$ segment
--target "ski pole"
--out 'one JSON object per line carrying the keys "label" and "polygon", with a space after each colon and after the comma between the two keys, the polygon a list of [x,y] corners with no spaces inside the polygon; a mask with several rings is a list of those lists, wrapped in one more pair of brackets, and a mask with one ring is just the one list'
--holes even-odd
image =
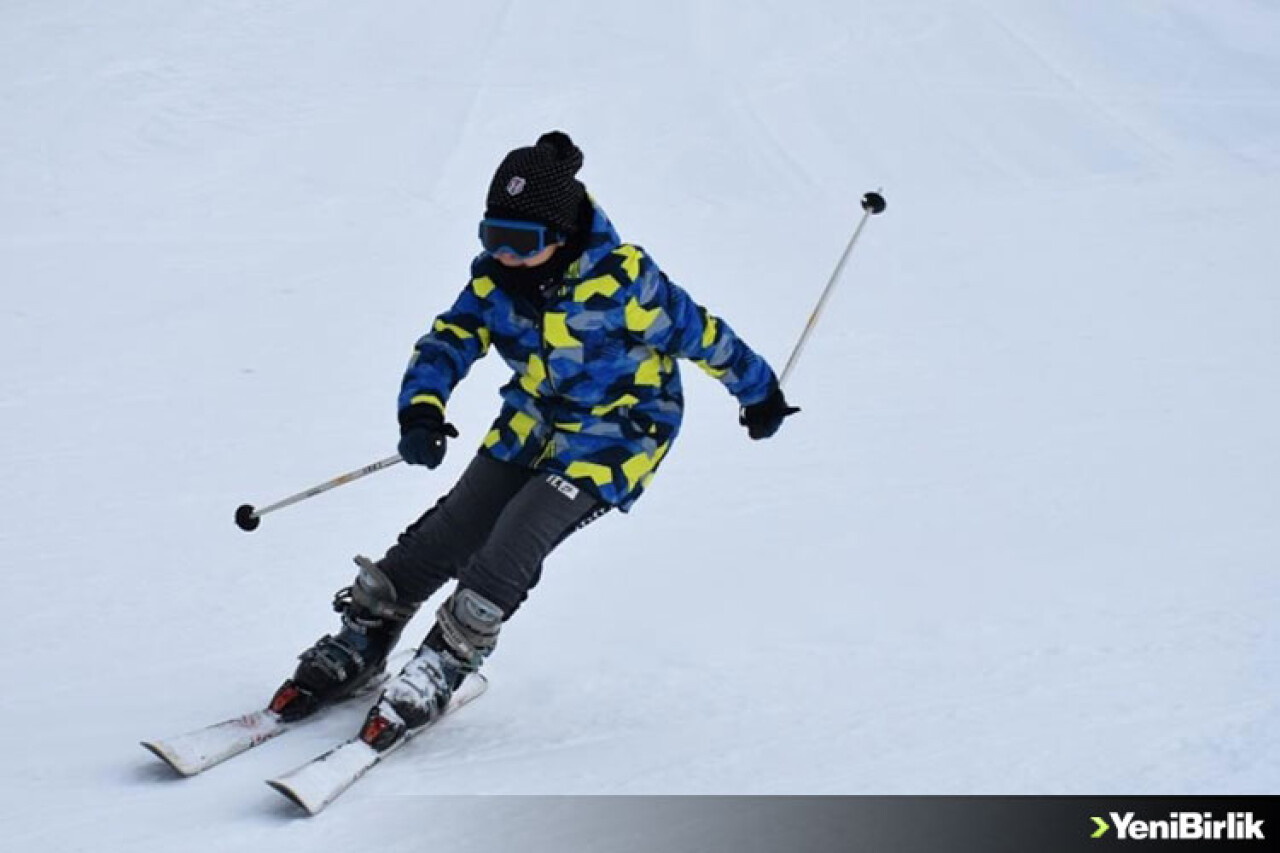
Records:
{"label": "ski pole", "polygon": [[237,508],[235,515],[235,521],[238,527],[247,532],[255,531],[259,525],[261,517],[267,514],[316,496],[337,487],[354,481],[403,461],[401,456],[397,454],[335,478],[277,502],[261,509],[256,509],[248,503]]}
{"label": "ski pole", "polygon": [[784,385],[799,357],[810,334],[815,327],[827,300],[834,287],[847,260],[866,223],[870,216],[882,213],[886,207],[886,202],[880,192],[867,192],[862,198],[861,203],[864,213],[825,287],[799,339],[795,345],[779,379],[779,384]]}

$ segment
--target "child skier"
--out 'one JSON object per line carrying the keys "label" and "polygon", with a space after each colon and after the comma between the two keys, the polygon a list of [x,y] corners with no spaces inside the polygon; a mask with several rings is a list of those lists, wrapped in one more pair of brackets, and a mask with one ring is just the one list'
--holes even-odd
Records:
{"label": "child skier", "polygon": [[615,507],[624,512],[640,497],[678,433],[684,404],[676,357],[689,358],[722,383],[741,405],[740,419],[752,439],[768,438],[792,413],[771,367],[723,322],[695,303],[640,247],[624,242],[577,177],[584,155],[566,134],[556,131],[506,155],[493,176],[478,234],[484,251],[472,262],[469,284],[417,343],[399,394],[400,454],[407,463],[436,468],[456,430],[446,419],[445,408],[452,389],[493,345],[515,373],[500,391],[504,405],[476,455],[451,491],[404,532],[379,562],[357,557],[358,575],[333,601],[343,626],[302,653],[295,674],[276,692],[270,707],[287,720],[299,719],[361,688],[383,670],[388,654],[422,602],[454,578],[457,583],[415,656],[386,687],[361,736],[377,750],[394,742],[404,731],[431,723],[446,707],[454,689],[493,652],[502,624],[514,614],[540,577],[543,560],[563,539]]}

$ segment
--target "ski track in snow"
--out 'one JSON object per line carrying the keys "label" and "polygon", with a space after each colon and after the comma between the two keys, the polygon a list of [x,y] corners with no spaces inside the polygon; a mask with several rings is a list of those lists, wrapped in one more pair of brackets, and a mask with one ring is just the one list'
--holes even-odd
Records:
{"label": "ski track in snow", "polygon": [[[1280,579],[1280,404],[1280,252],[1271,233],[1280,216],[1280,11],[1244,0],[1061,4],[999,0],[649,5],[624,17],[585,0],[428,10],[399,0],[375,15],[360,7],[224,2],[187,7],[141,0],[105,6],[15,1],[0,12],[0,396],[6,488],[0,536],[9,558],[0,751],[7,767],[0,826],[13,849],[108,851],[420,849],[427,820],[464,852],[517,832],[530,850],[574,847],[555,795],[764,793],[1274,793],[1280,780]],[[585,148],[584,179],[624,232],[780,368],[859,214],[860,193],[882,187],[889,210],[870,224],[787,390],[804,411],[769,443],[744,439],[732,399],[697,369],[684,370],[689,417],[651,491],[628,518],[608,517],[561,548],[491,662],[489,695],[378,768],[315,821],[260,784],[347,736],[364,711],[348,707],[191,780],[178,780],[136,744],[242,713],[270,696],[300,650],[336,624],[328,599],[352,578],[351,554],[381,550],[459,474],[492,418],[505,368],[492,356],[452,396],[449,416],[464,431],[439,471],[393,470],[270,517],[252,537],[231,526],[235,505],[267,502],[391,452],[395,387],[412,343],[463,282],[487,182],[501,153],[560,126]],[[416,643],[434,610],[430,603],[405,637]]]}

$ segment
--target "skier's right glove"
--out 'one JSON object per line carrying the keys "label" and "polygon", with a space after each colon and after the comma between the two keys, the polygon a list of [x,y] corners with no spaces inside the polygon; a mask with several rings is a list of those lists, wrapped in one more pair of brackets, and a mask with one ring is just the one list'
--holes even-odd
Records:
{"label": "skier's right glove", "polygon": [[426,403],[415,403],[400,411],[398,416],[401,432],[398,448],[400,456],[409,464],[420,465],[433,469],[441,463],[446,451],[446,441],[448,437],[458,438],[458,432],[454,426],[444,421],[442,413],[436,406]]}

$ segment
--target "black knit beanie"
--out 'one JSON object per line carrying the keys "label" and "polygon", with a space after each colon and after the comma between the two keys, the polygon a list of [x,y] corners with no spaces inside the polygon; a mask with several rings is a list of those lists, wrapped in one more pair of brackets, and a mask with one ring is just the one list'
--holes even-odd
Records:
{"label": "black knit beanie", "polygon": [[555,227],[567,235],[571,235],[580,228],[580,210],[586,196],[585,186],[575,178],[583,163],[583,154],[566,133],[553,131],[542,135],[534,146],[518,148],[507,154],[495,173],[488,191],[486,216],[531,221]]}

